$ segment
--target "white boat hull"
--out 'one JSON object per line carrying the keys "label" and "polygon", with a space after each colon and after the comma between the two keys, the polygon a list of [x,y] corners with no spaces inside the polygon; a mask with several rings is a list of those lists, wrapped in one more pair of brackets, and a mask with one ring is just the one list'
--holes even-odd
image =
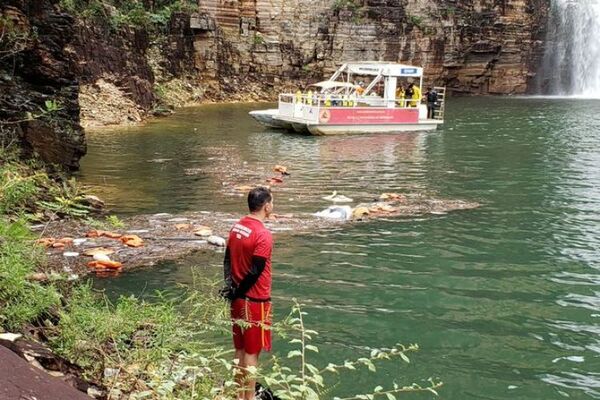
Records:
{"label": "white boat hull", "polygon": [[269,109],[265,110],[257,110],[249,112],[250,116],[252,116],[255,120],[264,125],[271,128],[293,130],[292,124],[288,122],[274,118],[278,113],[278,109]]}
{"label": "white boat hull", "polygon": [[[334,108],[326,110],[320,110],[310,106],[300,105],[289,111],[296,113],[301,116],[282,115],[278,109],[260,110],[250,112],[251,116],[260,123],[271,128],[284,129],[299,133],[317,135],[372,134],[373,133],[394,133],[435,130],[437,126],[443,124],[443,120],[431,119],[426,119],[427,110],[424,106],[417,109],[410,109],[364,108]],[[364,119],[351,124],[343,122],[357,120],[360,112],[370,115],[375,112],[377,117],[370,121]],[[336,113],[341,114],[342,121],[333,122],[328,119]],[[392,113],[396,113],[397,120],[389,121],[395,117]],[[387,120],[387,123],[378,123],[382,120]]]}
{"label": "white boat hull", "polygon": [[366,133],[396,133],[435,130],[441,121],[430,120],[412,124],[376,125],[308,125],[307,128],[312,135],[340,135]]}

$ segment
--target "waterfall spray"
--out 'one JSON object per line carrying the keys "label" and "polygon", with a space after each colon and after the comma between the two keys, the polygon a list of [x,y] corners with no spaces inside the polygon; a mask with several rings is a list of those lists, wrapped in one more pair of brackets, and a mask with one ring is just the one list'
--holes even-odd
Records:
{"label": "waterfall spray", "polygon": [[540,94],[559,95],[569,95],[600,98],[600,0],[553,0],[549,18],[546,40],[546,48],[538,80],[538,86]]}

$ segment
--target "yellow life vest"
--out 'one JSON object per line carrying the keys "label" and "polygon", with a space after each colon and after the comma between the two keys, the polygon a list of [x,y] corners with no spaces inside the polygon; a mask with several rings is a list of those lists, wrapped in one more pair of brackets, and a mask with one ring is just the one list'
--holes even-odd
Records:
{"label": "yellow life vest", "polygon": [[306,104],[311,105],[312,103],[312,97],[313,93],[310,89],[307,93],[306,98]]}
{"label": "yellow life vest", "polygon": [[353,94],[349,96],[349,100],[348,103],[349,107],[354,107],[356,103],[356,96]]}
{"label": "yellow life vest", "polygon": [[419,87],[415,86],[413,88],[413,92],[411,104],[412,107],[417,107],[418,103],[420,103],[421,97],[421,91]]}
{"label": "yellow life vest", "polygon": [[324,105],[327,107],[330,107],[331,105],[331,98],[329,94],[328,93],[325,97]]}
{"label": "yellow life vest", "polygon": [[348,99],[347,95],[343,95],[342,98],[342,105],[343,107],[347,107],[348,105]]}
{"label": "yellow life vest", "polygon": [[302,102],[302,93],[299,89],[295,94],[295,102],[298,103]]}

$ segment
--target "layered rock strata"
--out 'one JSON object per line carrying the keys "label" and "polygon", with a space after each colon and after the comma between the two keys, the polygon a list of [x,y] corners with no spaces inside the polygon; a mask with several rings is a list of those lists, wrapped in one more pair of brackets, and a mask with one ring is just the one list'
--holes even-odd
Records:
{"label": "layered rock strata", "polygon": [[205,78],[216,77],[226,91],[246,87],[250,82],[259,81],[269,86],[277,86],[284,82],[325,77],[344,61],[357,60],[391,61],[423,66],[431,84],[446,85],[454,91],[477,94],[502,94],[525,93],[535,71],[542,51],[541,42],[548,6],[544,0],[438,0],[432,1],[414,0],[200,0],[201,13],[191,20],[197,33],[195,41],[197,65]]}

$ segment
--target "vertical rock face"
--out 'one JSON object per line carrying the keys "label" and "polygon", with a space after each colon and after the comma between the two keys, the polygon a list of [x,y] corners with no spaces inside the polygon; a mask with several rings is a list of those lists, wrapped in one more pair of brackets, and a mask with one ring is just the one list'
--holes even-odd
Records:
{"label": "vertical rock face", "polygon": [[71,168],[77,168],[79,160],[86,152],[86,144],[84,135],[79,123],[78,82],[74,73],[73,60],[66,49],[74,34],[72,17],[60,12],[52,1],[44,0],[33,1],[21,0],[5,0],[0,7],[1,25],[5,34],[0,53],[0,133],[4,142],[8,140],[19,140],[25,153],[36,154],[44,161],[58,164]]}
{"label": "vertical rock face", "polygon": [[217,77],[225,90],[249,86],[248,82],[259,81],[275,85],[302,77],[319,78],[332,72],[345,60],[375,60],[399,62],[423,66],[431,83],[448,85],[453,91],[471,93],[524,93],[537,66],[541,53],[541,39],[548,7],[544,0],[271,0],[201,0],[201,13],[192,19],[192,27],[196,32],[197,65],[206,77]]}

